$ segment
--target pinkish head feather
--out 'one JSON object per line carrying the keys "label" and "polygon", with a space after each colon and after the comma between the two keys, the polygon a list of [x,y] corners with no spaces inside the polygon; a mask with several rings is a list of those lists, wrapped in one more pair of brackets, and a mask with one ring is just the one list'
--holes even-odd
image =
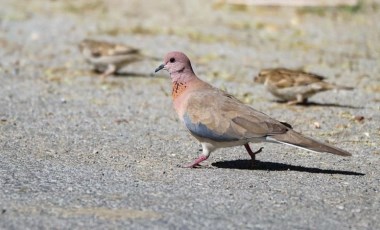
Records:
{"label": "pinkish head feather", "polygon": [[164,63],[158,67],[155,71],[156,72],[157,72],[162,69],[166,70],[169,72],[173,82],[176,81],[181,81],[186,82],[192,78],[196,77],[193,71],[190,60],[189,59],[184,53],[176,51],[172,51],[165,55],[164,59]]}

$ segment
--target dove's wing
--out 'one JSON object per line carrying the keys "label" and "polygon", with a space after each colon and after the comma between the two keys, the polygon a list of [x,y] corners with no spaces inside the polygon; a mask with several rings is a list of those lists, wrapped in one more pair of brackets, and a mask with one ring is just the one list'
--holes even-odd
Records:
{"label": "dove's wing", "polygon": [[263,137],[278,134],[286,133],[290,128],[262,113],[251,108],[225,92],[212,88],[210,89],[201,90],[191,94],[188,100],[186,110],[183,116],[183,119],[187,127],[192,134],[202,137],[211,139],[215,141],[233,141]]}

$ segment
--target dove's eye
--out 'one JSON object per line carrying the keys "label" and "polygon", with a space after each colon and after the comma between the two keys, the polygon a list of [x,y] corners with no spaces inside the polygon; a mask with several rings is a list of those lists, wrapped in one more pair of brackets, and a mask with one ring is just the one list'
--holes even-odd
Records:
{"label": "dove's eye", "polygon": [[170,58],[169,62],[170,61],[172,63],[176,62],[175,61],[175,58]]}

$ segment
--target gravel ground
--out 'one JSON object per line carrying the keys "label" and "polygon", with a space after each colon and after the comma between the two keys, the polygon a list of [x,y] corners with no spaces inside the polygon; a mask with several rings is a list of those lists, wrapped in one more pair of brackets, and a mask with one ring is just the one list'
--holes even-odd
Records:
{"label": "gravel ground", "polygon": [[[380,160],[379,140],[380,134],[380,7],[379,2],[363,1],[359,7],[321,8],[251,7],[231,6],[209,1],[124,1],[120,0],[42,1],[2,0],[0,11],[0,229],[142,229],[380,229]],[[85,63],[77,49],[77,43],[86,37],[126,43],[141,48],[147,53],[160,57],[170,50],[181,50],[191,58],[196,73],[205,80],[228,91],[255,108],[292,125],[297,130],[321,140],[325,140],[353,153],[352,157],[344,158],[328,154],[318,154],[274,144],[251,145],[255,148],[265,146],[254,169],[249,167],[249,157],[243,147],[216,150],[200,169],[185,169],[177,166],[192,161],[199,153],[200,146],[181,125],[171,107],[170,82],[166,73],[155,77],[149,76],[160,62],[145,61],[128,66],[122,71],[138,72],[140,76],[120,75],[103,80]],[[276,103],[273,98],[262,86],[253,84],[252,77],[262,68],[278,66],[304,69],[327,76],[330,81],[356,88],[352,91],[330,91],[311,97],[311,106],[290,106]],[[314,126],[315,121],[321,125],[319,129]]]}

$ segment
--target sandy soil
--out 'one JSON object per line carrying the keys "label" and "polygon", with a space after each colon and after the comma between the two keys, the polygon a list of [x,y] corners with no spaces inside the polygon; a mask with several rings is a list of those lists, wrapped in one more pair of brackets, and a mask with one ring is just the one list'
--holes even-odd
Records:
{"label": "sandy soil", "polygon": [[[118,0],[38,1],[2,0],[0,14],[0,229],[103,229],[107,228],[140,229],[306,229],[380,229],[380,178],[379,144],[380,130],[380,17],[379,2],[364,1],[357,7],[320,8],[254,7],[232,6],[210,1],[124,1]],[[192,161],[199,153],[200,145],[192,138],[178,120],[171,106],[170,81],[166,72],[154,77],[149,76],[161,62],[144,61],[125,67],[124,72],[138,72],[140,76],[121,75],[103,80],[93,73],[78,51],[77,45],[84,37],[124,43],[141,48],[148,54],[160,57],[170,50],[181,50],[191,58],[196,73],[203,79],[228,91],[255,108],[292,125],[295,129],[315,138],[328,141],[353,153],[352,157],[344,158],[327,154],[317,154],[275,144],[256,144],[253,148],[265,146],[254,169],[250,168],[249,156],[242,147],[224,149],[214,152],[201,169],[185,169],[177,166]],[[290,106],[276,103],[274,99],[262,86],[253,84],[252,78],[260,69],[268,67],[301,68],[326,76],[329,81],[355,87],[354,91],[330,91],[311,97],[311,106]],[[314,127],[317,121],[321,128]]]}

